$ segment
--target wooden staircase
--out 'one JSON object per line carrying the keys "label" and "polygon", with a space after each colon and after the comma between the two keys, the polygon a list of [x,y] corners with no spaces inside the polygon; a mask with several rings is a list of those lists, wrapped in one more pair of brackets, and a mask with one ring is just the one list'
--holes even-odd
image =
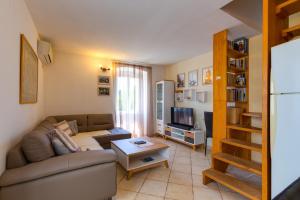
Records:
{"label": "wooden staircase", "polygon": [[[261,152],[262,148],[261,144],[253,143],[245,140],[237,139],[230,135],[242,134],[261,133],[261,128],[252,127],[246,124],[239,124],[237,125],[227,125],[228,131],[232,130],[236,131],[232,134],[227,134],[228,137],[221,140],[222,152],[212,154],[212,161],[213,163],[212,168],[203,171],[203,183],[207,184],[213,181],[217,182],[233,190],[250,199],[257,200],[262,199],[261,194],[261,187],[237,178],[227,173],[224,167],[219,167],[221,162],[225,168],[229,165],[233,166],[245,171],[261,176],[262,174],[262,164],[255,162],[250,159],[246,159],[237,155],[240,151],[244,150],[248,151]],[[247,112],[241,114],[241,118],[261,118],[261,113],[251,113]]]}

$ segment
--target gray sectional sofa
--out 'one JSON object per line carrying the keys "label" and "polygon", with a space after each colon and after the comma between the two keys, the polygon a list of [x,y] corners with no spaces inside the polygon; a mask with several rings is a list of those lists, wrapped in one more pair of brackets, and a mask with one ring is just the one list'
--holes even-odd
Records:
{"label": "gray sectional sofa", "polygon": [[[114,128],[113,118],[111,114],[88,114],[86,115],[69,115],[48,117],[29,133],[25,135],[22,141],[8,152],[7,157],[7,168],[0,178],[0,200],[7,200],[81,200],[102,200],[109,199],[116,194],[116,156],[113,150],[109,149],[111,140],[126,139],[131,137],[131,133],[119,128]],[[47,135],[48,132],[54,129],[53,124],[64,120],[69,121],[76,120],[78,125],[79,133],[71,138],[80,146],[83,151],[57,156],[54,151]]]}

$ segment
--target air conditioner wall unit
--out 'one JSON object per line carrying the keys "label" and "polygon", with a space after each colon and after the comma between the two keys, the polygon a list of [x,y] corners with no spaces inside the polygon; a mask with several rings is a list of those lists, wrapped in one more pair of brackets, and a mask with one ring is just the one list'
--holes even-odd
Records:
{"label": "air conditioner wall unit", "polygon": [[44,65],[47,65],[53,63],[53,53],[52,49],[51,44],[45,41],[43,41],[39,40],[38,43],[38,56],[41,61]]}

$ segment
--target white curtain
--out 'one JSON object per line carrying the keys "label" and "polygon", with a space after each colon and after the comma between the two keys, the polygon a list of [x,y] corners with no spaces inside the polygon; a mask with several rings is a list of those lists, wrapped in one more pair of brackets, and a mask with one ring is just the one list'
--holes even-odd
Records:
{"label": "white curtain", "polygon": [[152,77],[151,68],[135,65],[120,63],[114,63],[115,69],[115,101],[116,121],[116,125],[130,131],[135,137],[150,136],[153,134],[152,111],[152,86],[151,88]]}

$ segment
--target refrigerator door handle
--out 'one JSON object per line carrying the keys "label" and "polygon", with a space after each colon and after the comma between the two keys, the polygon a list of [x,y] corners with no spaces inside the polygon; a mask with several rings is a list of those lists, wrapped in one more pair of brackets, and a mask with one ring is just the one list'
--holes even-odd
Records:
{"label": "refrigerator door handle", "polygon": [[271,142],[270,147],[271,145],[271,157],[272,159],[272,154],[275,148],[274,146],[275,144],[276,136],[277,132],[276,128],[277,122],[277,95],[271,95],[270,98],[270,136]]}

